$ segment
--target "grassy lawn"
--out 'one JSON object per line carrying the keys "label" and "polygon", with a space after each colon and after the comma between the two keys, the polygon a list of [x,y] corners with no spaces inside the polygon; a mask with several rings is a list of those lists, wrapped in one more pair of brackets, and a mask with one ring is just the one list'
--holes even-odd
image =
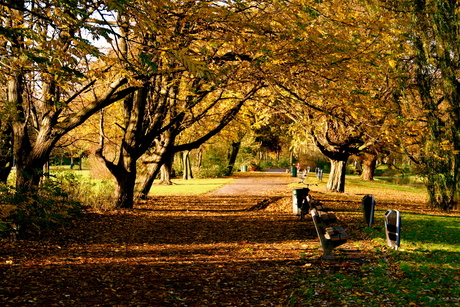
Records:
{"label": "grassy lawn", "polygon": [[327,302],[329,306],[458,306],[460,302],[460,217],[436,216],[406,213],[403,217],[403,221],[401,249],[397,251],[387,249],[383,233],[383,227],[376,227],[370,230],[371,240],[366,248],[373,250],[373,255],[368,253],[362,264],[358,265],[340,259],[327,265],[322,264],[323,271],[312,271],[299,277],[305,280],[305,286],[300,288],[292,297],[291,306],[307,305],[318,306]]}
{"label": "grassy lawn", "polygon": [[[308,259],[310,267],[305,274],[300,274],[299,278],[304,279],[304,285],[292,294],[290,306],[320,306],[324,305],[333,306],[460,306],[460,216],[458,212],[447,214],[427,208],[425,204],[426,196],[425,189],[418,187],[397,185],[383,182],[364,182],[353,177],[347,178],[346,188],[348,199],[362,197],[364,191],[375,196],[377,200],[374,225],[371,229],[363,226],[349,224],[350,228],[358,226],[356,236],[363,235],[363,238],[353,242],[364,252],[364,258],[352,260],[344,258],[328,263]],[[386,246],[384,227],[382,218],[387,209],[400,210],[402,218],[401,246],[399,250],[392,250]],[[349,211],[360,211],[355,208]]]}
{"label": "grassy lawn", "polygon": [[235,180],[231,178],[214,178],[212,179],[193,179],[189,180],[177,179],[172,179],[173,185],[166,185],[154,184],[150,190],[149,195],[161,196],[166,195],[197,195],[204,194],[208,192],[213,191]]}
{"label": "grassy lawn", "polygon": [[[228,177],[226,178],[216,178],[206,179],[196,178],[189,180],[177,179],[179,178],[172,179],[173,185],[163,185],[154,183],[150,191],[149,195],[156,195],[160,196],[171,195],[198,195],[213,191],[233,181],[233,178]],[[91,174],[89,170],[76,170],[78,169],[71,170],[67,168],[63,169],[56,168],[51,171],[51,175],[73,175],[82,183],[91,184],[95,190],[106,189],[108,185],[113,184],[114,180],[112,178],[106,179],[97,179],[91,178]]]}

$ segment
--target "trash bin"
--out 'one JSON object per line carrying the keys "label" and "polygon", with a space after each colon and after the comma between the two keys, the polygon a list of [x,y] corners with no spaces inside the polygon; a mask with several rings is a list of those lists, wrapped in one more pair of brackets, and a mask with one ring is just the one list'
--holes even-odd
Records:
{"label": "trash bin", "polygon": [[371,195],[367,195],[363,197],[362,202],[362,207],[364,218],[365,221],[369,228],[372,227],[373,222],[374,218],[375,202],[375,197]]}
{"label": "trash bin", "polygon": [[301,214],[301,205],[304,198],[308,195],[309,191],[309,189],[307,188],[303,188],[299,189],[294,189],[292,193],[293,199],[293,214],[297,216],[300,216]]}
{"label": "trash bin", "polygon": [[242,165],[241,170],[243,172],[247,172],[247,167],[248,169],[247,165]]}
{"label": "trash bin", "polygon": [[297,177],[297,170],[296,166],[291,166],[291,177]]}
{"label": "trash bin", "polygon": [[385,225],[385,229],[387,244],[388,246],[397,250],[400,246],[401,228],[401,219],[400,212],[396,210],[388,210],[385,214],[384,219]]}

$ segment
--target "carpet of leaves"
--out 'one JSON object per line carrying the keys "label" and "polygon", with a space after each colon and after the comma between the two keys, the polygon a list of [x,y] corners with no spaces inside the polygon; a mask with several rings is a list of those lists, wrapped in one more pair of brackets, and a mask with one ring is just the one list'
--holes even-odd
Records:
{"label": "carpet of leaves", "polygon": [[[359,275],[361,266],[377,260],[367,248],[359,198],[349,199],[345,196],[332,199],[320,194],[336,211],[353,240],[337,249],[336,261],[324,261],[320,259],[319,243],[311,219],[301,222],[292,213],[291,188],[284,191],[268,191],[260,195],[155,197],[137,205],[134,210],[91,211],[86,214],[82,219],[33,239],[19,240],[15,242],[1,241],[0,260],[0,305],[5,306],[287,306],[296,290],[304,284],[302,277],[310,271],[314,274],[345,271]],[[329,290],[323,288],[325,300]],[[359,249],[355,244],[359,240]]]}

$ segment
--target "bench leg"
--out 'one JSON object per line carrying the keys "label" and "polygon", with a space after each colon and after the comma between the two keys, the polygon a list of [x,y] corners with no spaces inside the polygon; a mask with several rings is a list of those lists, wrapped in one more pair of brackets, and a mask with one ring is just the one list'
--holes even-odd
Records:
{"label": "bench leg", "polygon": [[320,234],[319,236],[321,244],[320,250],[322,250],[323,254],[321,258],[325,260],[334,260],[335,258],[333,254],[333,252],[334,248],[343,244],[348,240],[341,240],[333,241],[326,239],[324,235]]}
{"label": "bench leg", "polygon": [[335,258],[333,254],[334,245],[333,247],[327,239],[326,242],[321,242],[321,247],[318,249],[323,251],[323,255],[321,257],[322,259],[327,260],[334,260]]}

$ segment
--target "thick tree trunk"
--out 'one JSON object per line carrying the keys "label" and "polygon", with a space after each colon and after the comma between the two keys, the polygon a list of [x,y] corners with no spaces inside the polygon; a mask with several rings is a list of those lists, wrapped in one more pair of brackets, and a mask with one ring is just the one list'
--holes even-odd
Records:
{"label": "thick tree trunk", "polygon": [[186,180],[193,179],[193,175],[192,170],[190,158],[190,151],[186,151],[184,152],[183,153],[183,179]]}
{"label": "thick tree trunk", "polygon": [[[27,156],[27,159],[16,159],[16,188],[30,188],[37,187],[40,183],[43,176],[43,169],[49,157],[49,153],[46,157],[38,157],[31,155]],[[15,155],[19,156],[20,154]]]}
{"label": "thick tree trunk", "polygon": [[174,155],[171,150],[171,148],[175,140],[175,134],[170,132],[171,131],[167,131],[162,134],[160,138],[155,141],[155,145],[147,156],[144,157],[145,161],[144,163],[150,165],[142,177],[137,198],[142,199],[146,199],[152,186],[155,179],[160,172],[165,160],[170,159],[170,157]]}
{"label": "thick tree trunk", "polygon": [[374,179],[374,174],[376,169],[377,161],[377,157],[376,155],[368,154],[367,153],[363,155],[363,169],[362,174],[361,176],[363,180],[368,181],[373,181]]}
{"label": "thick tree trunk", "polygon": [[172,169],[172,164],[173,160],[172,157],[168,157],[162,165],[160,169],[161,175],[160,183],[164,185],[172,185],[171,177]]}
{"label": "thick tree trunk", "polygon": [[136,175],[136,168],[132,168],[132,171],[128,171],[127,169],[122,168],[118,168],[118,172],[111,173],[115,176],[117,182],[117,186],[115,190],[115,205],[117,208],[132,209],[134,205],[134,191]]}
{"label": "thick tree trunk", "polygon": [[132,156],[123,151],[120,154],[120,158],[117,164],[112,163],[105,158],[102,152],[103,150],[103,145],[96,150],[95,154],[97,158],[101,160],[106,166],[110,172],[115,178],[117,184],[114,191],[115,205],[116,208],[132,209],[134,205],[134,199],[136,176],[137,171],[136,166],[137,158],[132,158]]}
{"label": "thick tree trunk", "polygon": [[17,111],[12,125],[13,137],[13,155],[15,159],[17,172],[16,177],[16,188],[22,188],[38,186],[40,179],[44,163],[46,159],[41,162],[39,161],[38,157],[32,157],[32,149],[22,103],[23,103],[23,76],[19,74],[10,78],[7,83],[7,99],[9,103],[16,105]]}
{"label": "thick tree trunk", "polygon": [[329,175],[329,179],[327,185],[327,190],[342,193],[344,192],[345,186],[346,164],[348,159],[348,155],[345,159],[339,160],[334,160],[330,159],[331,165],[331,170]]}
{"label": "thick tree trunk", "polygon": [[229,159],[227,171],[227,175],[230,176],[232,175],[235,162],[241,145],[241,142],[233,142],[231,146],[232,146],[231,151],[229,157]]}
{"label": "thick tree trunk", "polygon": [[39,136],[35,141],[35,145],[32,149],[27,129],[24,129],[25,125],[21,123],[16,123],[13,125],[14,133],[14,155],[16,163],[16,188],[30,188],[38,186],[43,175],[43,168],[45,164],[49,159],[49,155],[54,145],[53,140],[45,140]]}
{"label": "thick tree trunk", "polygon": [[158,163],[152,163],[152,164],[142,178],[138,193],[137,198],[142,199],[146,199],[152,186],[155,179],[158,175],[160,171],[161,167],[162,164]]}

